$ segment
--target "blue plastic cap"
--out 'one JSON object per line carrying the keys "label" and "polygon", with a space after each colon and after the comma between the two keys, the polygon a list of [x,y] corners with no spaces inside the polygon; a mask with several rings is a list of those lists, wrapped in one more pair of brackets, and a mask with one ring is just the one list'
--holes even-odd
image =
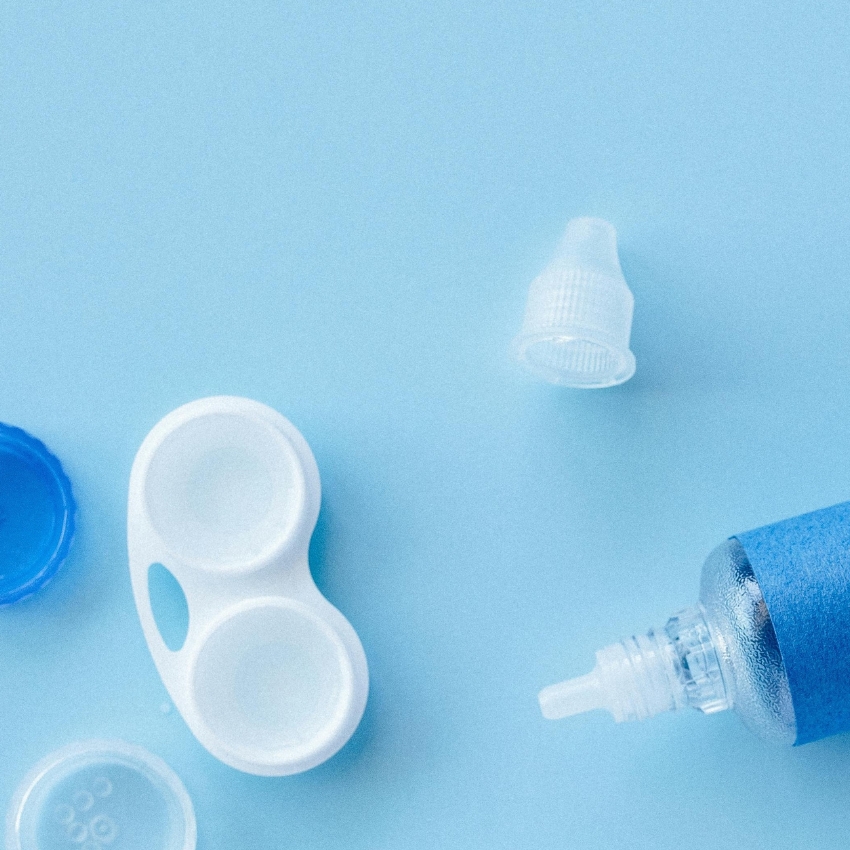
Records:
{"label": "blue plastic cap", "polygon": [[38,440],[20,429],[0,423],[0,605],[10,604],[36,592],[53,577],[69,551],[74,533],[76,507],[70,482],[57,458]]}

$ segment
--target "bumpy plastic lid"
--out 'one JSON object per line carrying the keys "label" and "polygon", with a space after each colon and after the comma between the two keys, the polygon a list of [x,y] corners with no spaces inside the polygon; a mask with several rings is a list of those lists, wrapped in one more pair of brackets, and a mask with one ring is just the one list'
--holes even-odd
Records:
{"label": "bumpy plastic lid", "polygon": [[522,329],[514,341],[514,353],[520,363],[536,376],[555,384],[578,388],[601,388],[623,383],[635,373],[635,358],[629,348],[634,300],[621,271],[617,250],[616,231],[609,222],[597,218],[576,218],[569,222],[560,244],[550,264],[531,284]]}
{"label": "bumpy plastic lid", "polygon": [[87,741],[71,745],[50,755],[31,770],[14,796],[8,813],[5,850],[169,850],[194,850],[196,843],[196,823],[191,801],[179,779],[162,760],[141,748],[118,741]]}
{"label": "bumpy plastic lid", "polygon": [[51,579],[68,553],[73,538],[75,506],[70,483],[58,459],[39,441],[22,430],[0,423],[0,605],[12,603],[35,592]]}

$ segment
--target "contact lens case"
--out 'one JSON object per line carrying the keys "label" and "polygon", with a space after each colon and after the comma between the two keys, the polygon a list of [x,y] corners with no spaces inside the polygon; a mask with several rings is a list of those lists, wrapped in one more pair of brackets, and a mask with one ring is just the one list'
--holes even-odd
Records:
{"label": "contact lens case", "polygon": [[[168,414],[151,431],[139,449],[131,473],[128,506],[128,542],[131,579],[137,610],[150,652],[171,699],[200,743],[215,757],[240,771],[263,776],[289,775],[310,769],[334,755],[352,735],[362,717],[368,694],[368,667],[363,647],[351,624],[318,590],[309,570],[308,549],[321,504],[320,477],[313,454],[300,432],[278,412],[256,401],[235,397],[213,397],[192,402]],[[188,626],[177,641],[159,626],[152,600],[153,578],[165,572],[188,615]]]}

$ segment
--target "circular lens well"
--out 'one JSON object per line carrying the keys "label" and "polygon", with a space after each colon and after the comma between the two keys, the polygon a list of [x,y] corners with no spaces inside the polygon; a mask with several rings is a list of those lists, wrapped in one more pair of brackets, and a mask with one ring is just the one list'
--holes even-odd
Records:
{"label": "circular lens well", "polygon": [[145,499],[152,524],[168,549],[185,562],[204,568],[235,570],[248,568],[270,554],[289,539],[302,517],[305,497],[304,473],[295,450],[283,435],[267,423],[232,413],[213,413],[189,420],[167,436],[156,450],[150,462],[145,485]]}
{"label": "circular lens well", "polygon": [[352,700],[353,674],[347,653],[339,637],[324,621],[295,601],[259,602],[226,617],[211,632],[199,652],[195,665],[192,691],[197,712],[224,749],[252,763],[275,764],[301,761],[330,745],[346,721]]}

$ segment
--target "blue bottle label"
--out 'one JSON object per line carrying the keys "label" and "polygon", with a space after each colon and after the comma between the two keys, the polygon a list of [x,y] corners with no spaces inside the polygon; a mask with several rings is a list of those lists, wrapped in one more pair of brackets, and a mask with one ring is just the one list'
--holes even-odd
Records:
{"label": "blue bottle label", "polygon": [[850,730],[850,501],[835,506],[793,518],[736,536],[746,553],[762,591],[775,631],[788,677],[797,726],[795,746]]}

